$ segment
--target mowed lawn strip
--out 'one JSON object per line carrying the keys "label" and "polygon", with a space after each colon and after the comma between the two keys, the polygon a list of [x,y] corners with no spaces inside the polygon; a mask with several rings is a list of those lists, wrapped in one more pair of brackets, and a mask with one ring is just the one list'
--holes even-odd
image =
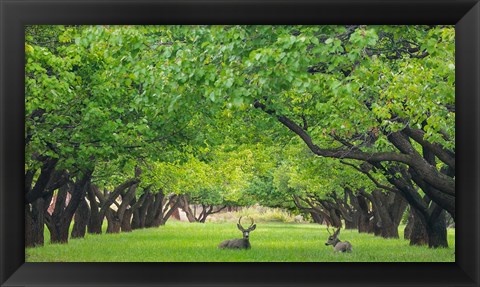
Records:
{"label": "mowed lawn strip", "polygon": [[[431,249],[425,246],[409,246],[409,241],[403,239],[403,226],[399,229],[401,239],[385,239],[368,234],[360,233],[356,230],[342,230],[339,237],[343,241],[348,240],[353,246],[353,253],[334,253],[332,246],[324,246],[328,235],[325,226],[314,224],[257,223],[257,229],[250,234],[251,250],[222,250],[217,247],[220,242],[226,239],[241,238],[241,233],[233,223],[189,223],[170,220],[167,225],[156,228],[136,230],[129,233],[89,235],[82,239],[70,239],[68,244],[46,244],[42,247],[26,248],[26,262],[455,262],[455,229],[448,229],[449,248]],[[49,237],[47,231],[46,242]]]}

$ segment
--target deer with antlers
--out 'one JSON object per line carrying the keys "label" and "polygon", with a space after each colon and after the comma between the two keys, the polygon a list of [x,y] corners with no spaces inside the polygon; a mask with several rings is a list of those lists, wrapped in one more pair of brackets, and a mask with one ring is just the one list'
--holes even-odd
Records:
{"label": "deer with antlers", "polygon": [[255,230],[256,226],[256,224],[254,224],[254,221],[251,217],[251,223],[249,227],[245,229],[241,224],[241,222],[242,216],[241,216],[238,221],[237,226],[240,231],[242,231],[243,237],[242,239],[236,239],[226,240],[220,243],[218,247],[224,249],[222,248],[233,249],[250,249],[251,247],[249,240],[249,235],[251,231]]}
{"label": "deer with antlers", "polygon": [[330,235],[325,245],[332,245],[334,248],[334,252],[352,252],[352,245],[347,241],[341,242],[338,238],[338,236],[340,232],[340,228],[339,228],[335,231],[331,232],[328,226],[327,225],[327,230]]}

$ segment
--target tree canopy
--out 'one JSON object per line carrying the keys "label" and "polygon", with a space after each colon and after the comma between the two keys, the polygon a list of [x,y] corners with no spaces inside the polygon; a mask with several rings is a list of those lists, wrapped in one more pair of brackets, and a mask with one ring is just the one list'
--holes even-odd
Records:
{"label": "tree canopy", "polygon": [[[192,204],[214,207],[251,205],[255,203],[291,209],[299,208],[301,201],[318,200],[310,209],[328,202],[346,218],[345,204],[361,207],[354,195],[364,193],[368,197],[376,190],[399,197],[416,210],[425,225],[445,210],[455,219],[455,30],[453,26],[374,26],[366,25],[290,26],[246,25],[208,26],[105,26],[27,26],[25,44],[25,110],[26,196],[28,205],[46,198],[63,185],[78,184],[78,202],[85,198],[84,188],[91,185],[115,191],[132,202],[124,209],[134,211],[156,194],[174,205],[188,198]],[[105,199],[108,209],[114,201]],[[78,209],[74,200],[71,213]]]}

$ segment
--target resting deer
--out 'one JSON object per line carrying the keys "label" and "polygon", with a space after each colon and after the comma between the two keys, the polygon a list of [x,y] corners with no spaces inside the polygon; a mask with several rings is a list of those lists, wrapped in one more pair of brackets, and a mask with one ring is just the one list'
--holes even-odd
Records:
{"label": "resting deer", "polygon": [[242,217],[240,217],[237,224],[238,229],[243,232],[243,238],[241,239],[236,239],[226,240],[219,244],[218,248],[237,249],[250,249],[251,247],[249,240],[249,233],[254,230],[255,230],[256,226],[254,223],[253,219],[251,219],[251,225],[246,229],[241,225],[241,221]]}
{"label": "resting deer", "polygon": [[340,232],[340,228],[333,232],[333,235],[330,231],[328,227],[327,226],[327,230],[330,235],[325,245],[332,245],[334,248],[334,252],[352,252],[352,245],[347,241],[341,242],[338,238],[338,236]]}

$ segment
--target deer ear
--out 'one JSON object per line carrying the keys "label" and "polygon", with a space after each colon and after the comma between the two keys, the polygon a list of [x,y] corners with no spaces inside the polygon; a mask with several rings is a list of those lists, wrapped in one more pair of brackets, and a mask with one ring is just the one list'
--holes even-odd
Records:
{"label": "deer ear", "polygon": [[245,231],[244,230],[240,224],[237,224],[237,228],[241,231]]}
{"label": "deer ear", "polygon": [[248,229],[251,231],[255,230],[256,226],[256,224],[255,224]]}
{"label": "deer ear", "polygon": [[335,235],[338,235],[340,233],[340,229],[339,227],[335,233]]}

